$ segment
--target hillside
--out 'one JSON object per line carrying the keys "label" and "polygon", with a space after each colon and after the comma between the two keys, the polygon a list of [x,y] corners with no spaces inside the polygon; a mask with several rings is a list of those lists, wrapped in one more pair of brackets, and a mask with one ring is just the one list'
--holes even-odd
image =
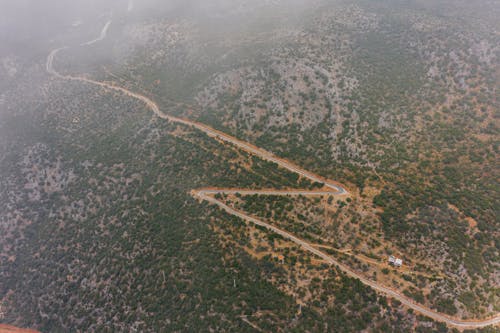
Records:
{"label": "hillside", "polygon": [[[500,177],[499,164],[500,8],[498,1],[479,1],[479,5],[457,0],[355,1],[152,1],[124,3],[110,0],[87,7],[77,4],[64,20],[56,14],[62,4],[55,0],[39,12],[55,15],[51,26],[34,18],[30,25],[47,27],[25,37],[20,23],[8,21],[1,27],[24,38],[6,36],[0,49],[0,319],[0,323],[34,328],[43,332],[191,331],[244,332],[349,332],[456,331],[465,327],[435,320],[370,287],[364,280],[389,288],[430,310],[460,320],[481,321],[500,313]],[[359,275],[358,280],[293,240],[231,213],[231,209],[290,233]],[[223,209],[192,193],[201,188],[220,191],[207,195],[230,209]],[[261,154],[228,142],[225,134],[267,151]],[[322,178],[319,182],[292,170],[299,167]],[[325,191],[326,178],[347,192]],[[400,268],[387,264],[391,254],[404,260]],[[162,117],[143,102],[148,98],[158,104]],[[475,330],[467,332],[499,332],[498,325]],[[270,153],[294,168],[269,160]],[[294,195],[296,190],[322,193]],[[144,96],[142,101],[125,91]],[[289,195],[261,191],[287,191]]]}

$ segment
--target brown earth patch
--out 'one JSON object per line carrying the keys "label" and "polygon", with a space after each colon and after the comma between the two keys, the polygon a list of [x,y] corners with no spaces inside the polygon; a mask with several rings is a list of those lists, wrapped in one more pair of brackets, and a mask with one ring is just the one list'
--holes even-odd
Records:
{"label": "brown earth patch", "polygon": [[38,331],[30,329],[26,329],[20,328],[13,326],[4,324],[0,324],[0,333],[39,333]]}

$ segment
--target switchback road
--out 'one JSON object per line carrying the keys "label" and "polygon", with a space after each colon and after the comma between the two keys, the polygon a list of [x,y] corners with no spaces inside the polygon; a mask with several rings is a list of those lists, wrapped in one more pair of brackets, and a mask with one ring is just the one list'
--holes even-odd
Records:
{"label": "switchback road", "polygon": [[[218,189],[200,189],[191,191],[193,196],[216,205],[227,212],[246,221],[263,227],[284,237],[300,246],[305,250],[321,258],[330,264],[336,266],[350,277],[358,279],[364,284],[385,295],[395,299],[417,312],[435,320],[460,329],[473,328],[479,328],[487,326],[500,324],[500,314],[487,319],[465,320],[440,313],[410,299],[401,293],[382,285],[375,281],[366,278],[304,240],[284,230],[228,206],[213,196],[217,194],[234,194],[238,193],[248,195],[254,194],[277,195],[348,195],[347,190],[335,182],[327,179],[304,169],[287,160],[278,157],[267,151],[203,124],[195,121],[171,116],[163,113],[155,102],[143,95],[118,86],[111,82],[101,82],[82,76],[73,76],[61,74],[54,69],[53,64],[56,54],[66,48],[62,47],[51,52],[47,58],[46,69],[48,73],[60,79],[80,82],[94,85],[106,89],[118,92],[141,101],[156,115],[163,119],[195,128],[205,133],[210,137],[233,145],[251,154],[272,162],[311,181],[325,184],[320,190],[282,190]],[[98,39],[102,41],[106,36],[106,32],[111,22],[107,22]],[[88,45],[88,42],[81,45]]]}

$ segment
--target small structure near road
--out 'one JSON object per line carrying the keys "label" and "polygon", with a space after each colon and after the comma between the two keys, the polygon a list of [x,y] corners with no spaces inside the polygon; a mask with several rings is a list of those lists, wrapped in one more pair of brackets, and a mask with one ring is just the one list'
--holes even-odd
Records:
{"label": "small structure near road", "polygon": [[284,259],[285,259],[284,255],[280,254],[276,255],[273,257],[278,260],[277,261],[281,264],[284,264]]}
{"label": "small structure near road", "polygon": [[401,267],[403,262],[402,263],[402,259],[396,257],[391,255],[390,257],[389,255],[389,264],[391,264],[396,267]]}

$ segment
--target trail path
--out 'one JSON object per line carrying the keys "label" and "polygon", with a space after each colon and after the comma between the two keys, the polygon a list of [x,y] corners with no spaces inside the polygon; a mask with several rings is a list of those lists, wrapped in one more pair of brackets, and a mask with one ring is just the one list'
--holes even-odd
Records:
{"label": "trail path", "polygon": [[[337,183],[302,168],[287,160],[278,157],[270,152],[198,122],[168,115],[163,113],[155,102],[146,96],[116,85],[111,82],[101,82],[82,76],[73,76],[61,74],[54,69],[54,59],[59,52],[68,47],[63,47],[51,51],[47,59],[46,66],[47,72],[60,79],[81,82],[94,85],[106,89],[118,92],[141,101],[159,118],[195,128],[205,133],[210,137],[233,145],[251,154],[272,162],[313,182],[324,183],[323,188],[315,190],[295,190],[291,189],[283,190],[268,189],[260,190],[223,188],[219,189],[197,189],[190,191],[193,196],[216,205],[231,215],[237,216],[246,221],[263,227],[299,245],[305,250],[319,257],[328,263],[337,267],[350,277],[358,279],[364,284],[383,294],[399,301],[408,307],[421,314],[459,329],[476,328],[500,324],[500,313],[491,318],[474,320],[465,320],[446,315],[431,309],[410,299],[401,293],[369,279],[302,239],[284,230],[228,206],[213,196],[217,194],[234,194],[238,193],[246,195],[256,194],[267,195],[307,195],[312,196],[335,195],[348,195],[347,190]],[[81,45],[89,45],[105,38],[111,21],[109,21],[102,30],[100,37],[94,40]]]}
{"label": "trail path", "polygon": [[112,22],[113,21],[109,20],[102,29],[99,37],[95,39],[81,44],[81,46],[86,46],[91,45],[100,41],[104,40],[107,34],[108,29]]}

